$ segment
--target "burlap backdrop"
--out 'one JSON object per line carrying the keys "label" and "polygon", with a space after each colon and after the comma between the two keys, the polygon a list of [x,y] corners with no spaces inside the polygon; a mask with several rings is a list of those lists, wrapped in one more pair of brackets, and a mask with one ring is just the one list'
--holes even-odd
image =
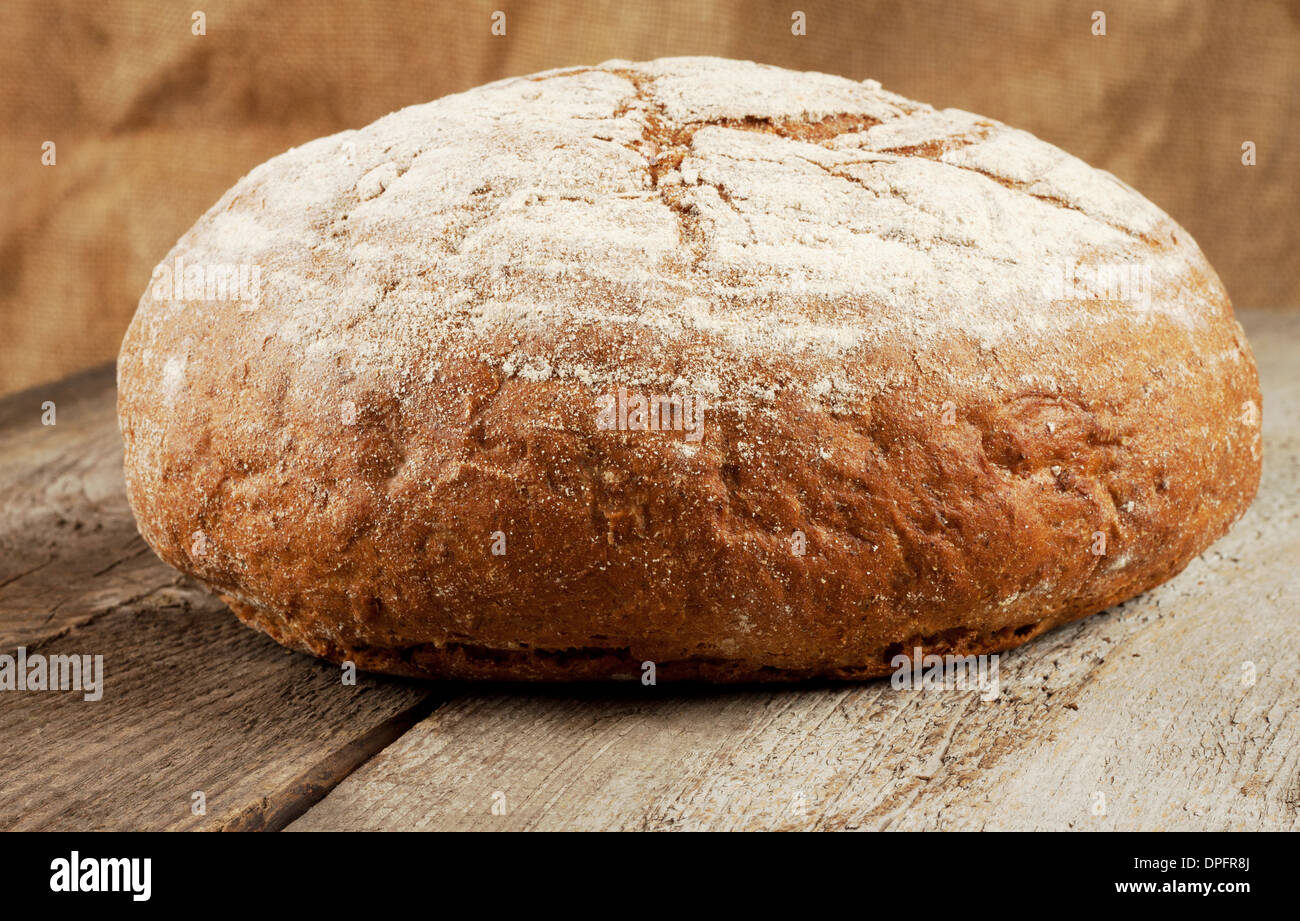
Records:
{"label": "burlap backdrop", "polygon": [[[500,78],[560,66],[686,54],[721,55],[882,81],[887,88],[924,101],[986,114],[1025,129],[1128,181],[1190,229],[1222,276],[1237,306],[1300,306],[1300,236],[1293,181],[1300,163],[1295,126],[1300,120],[1300,2],[1051,0],[950,3],[926,0],[839,3],[793,0],[778,3],[670,2],[439,3],[428,0],[277,0],[96,0],[4,0],[0,33],[3,196],[0,209],[0,393],[38,384],[112,357],[153,268],[177,237],[243,173],[272,155],[317,136],[365,124],[392,110]],[[489,17],[498,8],[507,14],[507,36],[493,37]],[[57,143],[57,166],[41,166],[41,147],[48,139]],[[790,34],[793,9],[807,13],[807,37]],[[1092,35],[1092,10],[1107,12],[1107,36]],[[191,35],[191,12],[206,12],[207,35]],[[1258,166],[1241,165],[1241,144],[1257,144]]]}

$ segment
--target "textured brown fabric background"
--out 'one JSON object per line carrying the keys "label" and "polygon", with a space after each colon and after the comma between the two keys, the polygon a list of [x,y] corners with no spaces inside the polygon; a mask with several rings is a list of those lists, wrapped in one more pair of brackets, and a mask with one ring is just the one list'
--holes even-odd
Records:
{"label": "textured brown fabric background", "polygon": [[[239,177],[264,159],[318,136],[363,125],[392,110],[507,76],[610,59],[705,53],[882,81],[887,89],[939,106],[961,107],[1024,128],[1127,181],[1189,228],[1217,268],[1237,306],[1300,306],[1300,233],[1294,179],[1300,169],[1300,0],[1213,3],[1208,0],[979,0],[963,3],[928,0],[737,2],[469,2],[317,0],[171,0],[4,0],[0,18],[0,176],[0,393],[47,381],[113,357],[151,270],[178,236]],[[507,36],[492,37],[489,17],[496,8],[507,13]],[[207,36],[190,34],[193,9],[207,13]],[[791,35],[793,9],[807,13],[808,35]],[[1107,36],[1091,35],[1091,13],[1107,12]],[[41,166],[41,143],[57,143],[57,166]],[[1258,145],[1258,166],[1241,165],[1241,143]]]}

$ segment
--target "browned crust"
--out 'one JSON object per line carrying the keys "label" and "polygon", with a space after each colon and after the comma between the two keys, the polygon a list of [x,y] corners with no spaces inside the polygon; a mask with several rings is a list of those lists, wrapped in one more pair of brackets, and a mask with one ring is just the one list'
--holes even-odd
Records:
{"label": "browned crust", "polygon": [[[424,489],[409,466],[413,446],[440,438],[375,394],[360,415],[360,449],[310,461],[289,480],[248,489],[274,471],[274,454],[235,477],[236,456],[259,457],[263,449],[217,433],[238,430],[230,414],[274,412],[271,405],[206,406],[204,423],[173,428],[173,470],[154,501],[136,506],[161,557],[221,591],[263,603],[234,605],[242,619],[288,645],[376,670],[441,677],[585,680],[638,673],[641,661],[656,661],[661,679],[751,680],[881,675],[899,650],[970,654],[1008,649],[1050,627],[1103,609],[1174,576],[1244,513],[1259,481],[1237,414],[1242,403],[1260,400],[1252,363],[1236,364],[1232,375],[1206,376],[1197,390],[1161,383],[1200,352],[1171,330],[1136,343],[1106,337],[1092,351],[1125,348],[1129,369],[1106,403],[1081,393],[1020,392],[1006,400],[934,389],[880,398],[869,416],[837,417],[791,404],[766,421],[713,418],[694,476],[682,477],[671,434],[593,432],[589,413],[575,412],[552,430],[519,424],[536,405],[589,407],[592,395],[562,392],[573,385],[494,380],[480,369],[465,368],[446,388],[465,395],[476,460]],[[775,456],[759,478],[727,448],[744,439],[770,446]],[[932,409],[950,399],[964,410],[958,425],[943,428]],[[797,528],[809,537],[806,556],[794,556],[785,540]],[[191,536],[197,528],[212,539],[207,556],[194,556]],[[1098,558],[1087,550],[1094,532],[1106,533],[1110,552]],[[508,534],[507,556],[490,555],[490,533]],[[661,439],[662,452],[631,449],[637,438]],[[1082,369],[1104,360],[1078,341]],[[808,459],[816,444],[836,447],[830,461]],[[1233,324],[1218,331],[1214,347],[1232,346]],[[416,401],[452,399],[436,387]]]}
{"label": "browned crust", "polygon": [[[360,409],[357,449],[297,459],[294,478],[276,478],[276,453],[239,440],[237,417],[282,411],[290,428],[319,424],[273,403],[276,387],[245,389],[242,405],[195,404],[203,418],[172,428],[171,471],[155,500],[136,506],[162,558],[224,592],[262,603],[233,605],[240,618],[286,644],[371,669],[437,677],[585,680],[638,674],[643,661],[655,661],[661,679],[753,680],[881,675],[900,650],[966,654],[1009,649],[1054,626],[1105,608],[1172,577],[1245,512],[1261,472],[1238,408],[1260,398],[1252,361],[1209,365],[1203,356],[1246,347],[1238,326],[1230,320],[1194,335],[1173,325],[1136,340],[1123,328],[1055,343],[1078,356],[1080,380],[1049,394],[1028,386],[1006,397],[974,388],[884,394],[862,415],[836,416],[791,402],[767,417],[714,417],[691,476],[683,476],[674,434],[595,432],[588,395],[573,383],[502,380],[469,365],[401,411],[376,393]],[[419,447],[447,437],[423,427],[421,405],[454,399],[464,399],[469,458],[449,473],[444,460],[424,460],[441,475],[430,489],[412,467]],[[742,465],[732,449],[742,439],[769,446],[771,463]],[[1012,380],[1035,359],[1015,350],[998,361]],[[944,426],[933,410],[948,399],[961,409],[956,425]],[[212,538],[208,556],[194,557],[190,536],[198,527]],[[798,528],[808,536],[806,556],[791,554],[785,538]],[[539,406],[563,417],[547,428],[526,424]],[[490,533],[508,534],[507,556],[490,555]],[[1100,389],[1091,369],[1114,368],[1117,353],[1125,360]],[[1107,534],[1106,556],[1088,552],[1097,531]],[[945,357],[959,366],[973,360],[954,344]],[[817,445],[835,446],[830,460],[809,459]],[[1195,389],[1178,372],[1200,365]]]}
{"label": "browned crust", "polygon": [[[182,399],[163,408],[136,322],[122,350],[120,404],[130,498],[145,538],[163,559],[226,596],[241,619],[287,645],[374,670],[433,677],[549,680],[635,678],[650,660],[660,680],[748,681],[882,676],[899,652],[973,654],[1010,649],[1054,626],[1101,610],[1176,575],[1245,512],[1260,482],[1258,422],[1259,388],[1253,359],[1222,288],[1208,269],[1183,280],[1181,296],[1198,299],[1191,325],[1096,303],[1094,325],[988,348],[956,334],[920,349],[903,334],[853,351],[851,361],[912,383],[867,395],[849,412],[819,404],[781,355],[762,355],[770,370],[793,378],[770,406],[747,414],[730,404],[712,409],[696,454],[683,456],[681,433],[599,432],[593,409],[601,392],[574,379],[527,380],[465,356],[415,355],[401,382],[362,379],[315,392],[293,384],[299,354],[277,337],[254,342],[242,331],[193,351]],[[810,138],[847,127],[834,120],[807,127]],[[355,402],[356,423],[339,425],[338,405]],[[508,538],[504,557],[490,552],[496,531]],[[791,552],[790,536],[806,534],[806,554]],[[1098,532],[1107,538],[1103,556],[1089,552]],[[510,344],[485,341],[484,350],[507,354]],[[206,330],[195,324],[183,331],[202,343]],[[749,127],[791,133],[786,123]]]}

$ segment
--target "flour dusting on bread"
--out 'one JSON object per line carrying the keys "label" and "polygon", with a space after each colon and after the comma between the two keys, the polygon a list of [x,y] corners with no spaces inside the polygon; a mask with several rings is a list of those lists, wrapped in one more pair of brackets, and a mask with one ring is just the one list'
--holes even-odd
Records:
{"label": "flour dusting on bread", "polygon": [[[257,259],[280,306],[251,321],[270,335],[313,344],[374,342],[373,371],[400,374],[428,355],[475,354],[498,370],[547,363],[553,374],[605,385],[674,375],[688,387],[721,373],[724,400],[807,376],[821,379],[886,339],[924,349],[957,334],[985,348],[1059,335],[1115,311],[1099,298],[1054,300],[1043,294],[1051,279],[1075,265],[1136,262],[1148,267],[1160,291],[1147,305],[1119,304],[1137,322],[1160,316],[1191,326],[1218,309],[1184,280],[1213,274],[1188,234],[1128,186],[1021,131],[957,110],[937,111],[862,82],[741,62],[684,58],[636,64],[621,61],[512,79],[398,112],[370,126],[299,147],[252,171],[180,244],[214,260]],[[860,359],[846,376],[852,389],[868,393],[880,386]],[[591,348],[594,329],[627,335],[628,349]]]}

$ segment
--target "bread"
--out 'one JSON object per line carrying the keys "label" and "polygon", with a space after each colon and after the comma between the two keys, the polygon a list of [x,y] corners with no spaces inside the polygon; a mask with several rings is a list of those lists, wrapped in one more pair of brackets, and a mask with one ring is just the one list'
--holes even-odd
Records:
{"label": "bread", "polygon": [[[684,58],[554,71],[485,85],[292,150],[252,170],[186,233],[154,274],[121,349],[118,399],[130,499],[142,534],[162,559],[219,592],[242,620],[289,646],[377,671],[419,676],[506,679],[604,679],[636,677],[653,661],[657,679],[733,681],[886,675],[899,651],[966,655],[1004,650],[1168,580],[1244,514],[1260,479],[1260,396],[1253,359],[1220,281],[1187,232],[1124,183],[1023,132],[961,110],[935,110],[861,82],[728,60]],[[662,411],[657,431],[648,427],[638,397]]]}

